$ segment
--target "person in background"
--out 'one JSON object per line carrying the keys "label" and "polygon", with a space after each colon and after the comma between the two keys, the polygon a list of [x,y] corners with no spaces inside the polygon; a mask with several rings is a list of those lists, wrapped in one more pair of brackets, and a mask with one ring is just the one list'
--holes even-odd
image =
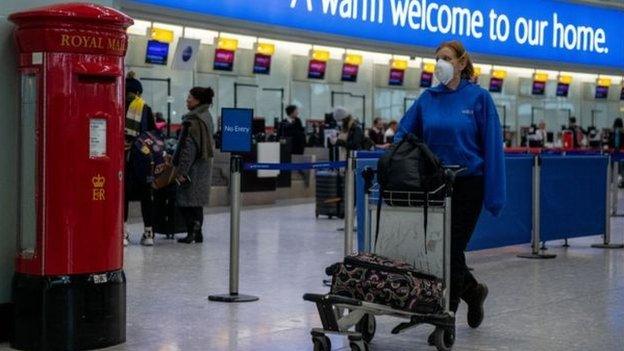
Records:
{"label": "person in background", "polygon": [[542,145],[545,145],[547,141],[548,133],[546,129],[546,124],[544,120],[540,120],[538,124],[538,127],[535,133],[536,135],[537,140],[541,140],[542,141]]}
{"label": "person in background", "polygon": [[609,143],[609,147],[614,150],[622,150],[624,147],[624,123],[622,118],[616,118],[613,124],[613,128],[610,139]]}
{"label": "person in background", "polygon": [[536,147],[544,147],[546,143],[547,139],[547,134],[546,125],[544,121],[540,120],[537,127],[532,126],[533,132],[527,137],[529,142],[529,146]]}
{"label": "person in background", "polygon": [[287,116],[280,126],[280,130],[278,132],[278,138],[291,138],[292,144],[292,154],[301,155],[303,154],[306,143],[305,129],[299,116],[299,111],[296,105],[290,105],[285,108]]}
{"label": "person in background", "polygon": [[[610,138],[609,143],[609,147],[615,151],[613,152],[622,152],[622,149],[624,149],[624,123],[622,118],[615,118],[613,125],[613,129]],[[622,162],[618,162],[613,166],[618,168],[618,176],[617,183],[619,188],[623,188],[623,178],[622,174],[624,171],[624,167],[622,167]]]}
{"label": "person in background", "polygon": [[[127,222],[129,213],[129,202],[132,200],[140,200],[141,204],[141,210],[144,227],[144,232],[140,242],[146,246],[153,246],[154,242],[153,223],[153,199],[151,187],[136,161],[138,159],[134,153],[138,151],[133,146],[140,134],[147,131],[152,131],[156,128],[152,110],[141,97],[143,90],[141,82],[135,78],[135,73],[131,71],[127,75],[125,83],[126,87],[126,98],[125,109],[126,113],[125,122],[125,193],[124,222]],[[130,234],[124,224],[124,246],[128,246]]]}
{"label": "person in background", "polygon": [[321,133],[320,128],[318,123],[314,123],[312,133],[310,133],[307,144],[307,146],[312,147],[323,147],[324,143],[323,136]]}
{"label": "person in background", "polygon": [[162,113],[157,111],[154,115],[155,119],[155,129],[163,136],[166,131],[167,122],[164,118]]}
{"label": "person in background", "polygon": [[576,117],[570,117],[568,126],[567,130],[568,130],[572,131],[574,135],[573,142],[573,147],[575,148],[579,148],[583,146],[586,132],[579,126],[577,125],[577,121]]}
{"label": "person in background", "polygon": [[370,129],[368,133],[369,137],[373,142],[377,146],[385,144],[384,137],[384,132],[383,119],[379,117],[378,117],[374,119],[372,128]]}
{"label": "person in background", "polygon": [[396,120],[391,120],[388,124],[387,128],[384,134],[384,143],[392,143],[392,142],[397,130],[398,124]]}
{"label": "person in background", "polygon": [[210,88],[195,87],[190,90],[186,103],[189,112],[182,117],[182,127],[178,142],[178,147],[173,159],[173,163],[177,171],[176,181],[179,185],[176,197],[176,204],[185,220],[187,231],[187,236],[177,240],[181,243],[203,243],[202,229],[204,216],[203,207],[209,203],[212,177],[212,163],[214,155],[214,146],[213,135],[214,129],[212,117],[209,111],[214,97],[214,91]]}
{"label": "person in background", "polygon": [[345,148],[349,151],[368,150],[373,147],[373,142],[365,136],[361,126],[357,119],[353,117],[349,111],[342,107],[336,107],[333,112],[333,116],[340,126],[340,133],[338,139],[334,141],[337,145]]}
{"label": "person in background", "polygon": [[[488,289],[486,285],[477,281],[466,265],[465,250],[470,240],[483,207],[497,217],[501,212],[506,200],[505,167],[502,132],[496,107],[489,92],[469,80],[475,75],[471,58],[460,41],[449,41],[441,44],[435,52],[436,68],[434,73],[440,84],[424,91],[403,117],[394,140],[395,144],[403,139],[408,133],[412,133],[425,142],[441,161],[443,165],[458,165],[466,168],[456,176],[452,197],[451,222],[451,263],[450,310],[456,313],[461,299],[468,304],[468,323],[471,328],[480,327],[484,317],[484,302],[488,294]],[[428,342],[433,342],[433,333]]]}

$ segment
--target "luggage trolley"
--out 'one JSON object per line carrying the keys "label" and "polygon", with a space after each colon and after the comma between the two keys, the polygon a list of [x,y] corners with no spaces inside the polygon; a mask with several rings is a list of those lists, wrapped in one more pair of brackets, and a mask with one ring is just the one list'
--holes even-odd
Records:
{"label": "luggage trolley", "polygon": [[[333,294],[305,294],[302,299],[316,303],[323,328],[313,328],[311,333],[315,351],[331,351],[331,343],[326,334],[348,335],[351,351],[368,351],[376,330],[375,316],[385,315],[407,320],[393,328],[392,334],[397,334],[425,323],[436,327],[428,343],[441,351],[451,350],[454,342],[455,315],[449,309],[450,287],[451,202],[452,187],[455,176],[464,169],[453,166],[447,168],[447,183],[425,196],[424,192],[384,191],[382,196],[384,201],[380,201],[378,184],[373,186],[374,171],[368,169],[364,171],[366,187],[365,230],[365,246],[377,254],[403,260],[425,273],[435,276],[444,282],[444,295],[441,312],[432,314],[424,314],[395,309],[387,306]],[[378,206],[383,207],[382,223],[377,238],[376,233]],[[425,212],[428,216],[427,225],[423,224]],[[396,244],[401,237],[409,239]],[[389,219],[391,224],[386,226]]]}

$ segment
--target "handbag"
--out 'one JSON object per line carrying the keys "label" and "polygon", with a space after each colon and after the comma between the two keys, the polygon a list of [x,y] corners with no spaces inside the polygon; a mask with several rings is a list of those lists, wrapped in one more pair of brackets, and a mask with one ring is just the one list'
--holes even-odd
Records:
{"label": "handbag", "polygon": [[166,187],[173,183],[177,176],[177,167],[174,166],[170,158],[167,158],[166,162],[162,165],[162,169],[159,173],[155,171],[155,174],[158,174],[154,179],[152,183],[152,187],[158,190]]}

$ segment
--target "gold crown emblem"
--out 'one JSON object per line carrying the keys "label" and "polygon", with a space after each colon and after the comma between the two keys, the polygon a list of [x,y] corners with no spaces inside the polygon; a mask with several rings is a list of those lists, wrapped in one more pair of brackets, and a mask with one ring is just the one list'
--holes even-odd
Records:
{"label": "gold crown emblem", "polygon": [[98,175],[93,177],[92,179],[92,183],[95,188],[103,188],[105,183],[105,177],[104,177],[99,174]]}

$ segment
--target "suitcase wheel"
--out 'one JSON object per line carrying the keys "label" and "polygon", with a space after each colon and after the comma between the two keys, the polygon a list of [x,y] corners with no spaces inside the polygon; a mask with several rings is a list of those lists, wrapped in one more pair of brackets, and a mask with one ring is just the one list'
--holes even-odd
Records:
{"label": "suitcase wheel", "polygon": [[327,336],[323,335],[313,335],[312,339],[314,347],[313,348],[314,351],[331,351],[331,342],[329,338]]}

